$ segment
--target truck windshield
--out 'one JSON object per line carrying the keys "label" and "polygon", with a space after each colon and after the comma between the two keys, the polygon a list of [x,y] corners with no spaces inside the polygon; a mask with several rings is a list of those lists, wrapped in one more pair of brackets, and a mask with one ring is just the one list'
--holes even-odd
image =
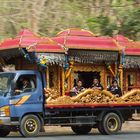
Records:
{"label": "truck windshield", "polygon": [[11,84],[11,80],[13,80],[14,76],[14,74],[8,73],[0,73],[0,96],[6,96],[9,91]]}

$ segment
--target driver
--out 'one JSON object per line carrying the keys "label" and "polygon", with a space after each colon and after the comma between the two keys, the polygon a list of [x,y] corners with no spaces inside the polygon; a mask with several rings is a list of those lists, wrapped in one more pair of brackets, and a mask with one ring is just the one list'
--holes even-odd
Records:
{"label": "driver", "polygon": [[30,92],[30,91],[32,88],[31,84],[28,79],[21,79],[19,83],[18,89],[15,91],[20,92]]}
{"label": "driver", "polygon": [[31,89],[31,85],[29,81],[27,79],[23,79],[22,84],[22,90],[24,91],[28,89]]}

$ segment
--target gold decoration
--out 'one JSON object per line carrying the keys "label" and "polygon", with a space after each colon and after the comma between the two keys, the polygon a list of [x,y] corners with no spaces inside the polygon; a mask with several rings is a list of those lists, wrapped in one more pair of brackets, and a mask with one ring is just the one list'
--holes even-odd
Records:
{"label": "gold decoration", "polygon": [[109,104],[113,103],[117,104],[122,103],[140,103],[140,89],[135,89],[128,92],[124,95],[120,97],[116,96],[118,95],[113,95],[111,92],[104,90],[103,91],[99,90],[87,89],[84,91],[80,93],[76,96],[72,97],[66,96],[59,96],[59,93],[57,91],[48,89],[44,91],[46,91],[45,97],[46,95],[46,102],[47,104],[56,105],[61,105],[78,104]]}
{"label": "gold decoration", "polygon": [[119,67],[120,80],[119,84],[120,82],[120,87],[123,91],[123,68],[121,64]]}
{"label": "gold decoration", "polygon": [[50,98],[49,96],[47,100],[46,98],[46,102],[47,104],[58,105],[73,104],[85,104],[100,103],[109,103],[116,102],[117,100],[117,96],[111,95],[113,94],[108,91],[104,91],[89,89],[84,90],[86,91],[79,93],[76,97],[62,96],[58,96],[60,97],[53,99],[55,98]]}
{"label": "gold decoration", "polygon": [[68,71],[66,71],[65,78],[66,81],[70,75],[71,74],[74,63],[74,61],[70,61],[69,64],[70,65]]}
{"label": "gold decoration", "polygon": [[62,84],[62,95],[66,94],[65,93],[65,74],[63,66],[62,69],[62,82],[61,80]]}
{"label": "gold decoration", "polygon": [[115,77],[115,74],[112,69],[110,65],[109,64],[108,68],[113,76]]}

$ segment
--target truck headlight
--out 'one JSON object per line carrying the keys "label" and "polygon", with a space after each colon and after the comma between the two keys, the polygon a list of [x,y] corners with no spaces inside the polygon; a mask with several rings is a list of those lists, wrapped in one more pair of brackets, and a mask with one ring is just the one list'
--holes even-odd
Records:
{"label": "truck headlight", "polygon": [[10,107],[8,106],[3,106],[5,107],[1,107],[0,110],[0,116],[2,117],[6,117],[10,116]]}

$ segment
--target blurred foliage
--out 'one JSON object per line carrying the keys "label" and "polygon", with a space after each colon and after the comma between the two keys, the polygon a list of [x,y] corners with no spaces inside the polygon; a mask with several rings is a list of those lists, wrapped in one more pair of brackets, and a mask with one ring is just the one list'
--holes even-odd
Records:
{"label": "blurred foliage", "polygon": [[125,13],[119,17],[121,22],[120,24],[116,24],[116,20],[112,21],[111,20],[108,16],[103,16],[101,15],[97,17],[88,19],[88,21],[87,22],[89,27],[91,31],[98,33],[100,33],[100,35],[107,35],[111,36],[115,34],[121,34],[130,38],[134,40],[138,38],[140,34],[140,8],[139,10],[138,8],[133,11],[128,12],[126,16],[126,13]]}
{"label": "blurred foliage", "polygon": [[80,0],[24,0],[0,0],[0,17],[1,21],[0,24],[0,39],[11,37],[15,36],[21,29],[26,28],[30,28],[34,32],[41,35],[47,36],[51,36],[65,29],[74,27],[87,29],[92,31],[98,35],[109,35],[122,34],[132,39],[136,40],[140,40],[140,1],[138,0]]}

